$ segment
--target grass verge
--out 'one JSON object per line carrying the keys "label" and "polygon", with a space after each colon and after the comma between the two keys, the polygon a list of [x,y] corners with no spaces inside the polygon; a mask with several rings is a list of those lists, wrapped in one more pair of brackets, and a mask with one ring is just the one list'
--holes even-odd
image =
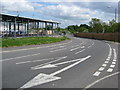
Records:
{"label": "grass verge", "polygon": [[70,39],[64,36],[62,37],[32,37],[18,38],[8,38],[4,39],[6,38],[0,40],[3,42],[0,43],[1,45],[0,46],[3,47],[7,47],[20,46],[33,45],[47,44],[52,43],[58,42]]}

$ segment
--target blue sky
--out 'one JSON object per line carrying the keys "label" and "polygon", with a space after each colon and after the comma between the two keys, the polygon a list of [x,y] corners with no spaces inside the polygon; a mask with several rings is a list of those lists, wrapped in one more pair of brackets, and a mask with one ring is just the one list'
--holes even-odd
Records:
{"label": "blue sky", "polygon": [[92,1],[90,0],[65,0],[67,1],[63,0],[29,0],[2,0],[1,3],[1,12],[3,13],[17,15],[19,13],[20,16],[22,16],[34,18],[46,20],[50,20],[57,21],[61,23],[61,27],[67,27],[69,25],[76,25],[85,24],[83,23],[88,24],[92,17],[93,18],[99,18],[107,22],[108,21],[114,19],[114,9],[118,7],[117,4],[118,6],[117,2],[120,0],[98,0],[97,2],[93,0]]}

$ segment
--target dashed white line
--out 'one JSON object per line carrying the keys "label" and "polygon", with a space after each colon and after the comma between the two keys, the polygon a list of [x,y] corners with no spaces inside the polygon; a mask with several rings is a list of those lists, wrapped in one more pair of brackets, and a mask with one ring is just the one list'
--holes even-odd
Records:
{"label": "dashed white line", "polygon": [[50,50],[59,48],[66,47],[64,46],[57,46],[59,47],[50,48]]}
{"label": "dashed white line", "polygon": [[90,48],[94,45],[94,41],[92,44],[93,45],[88,46],[88,48]]}
{"label": "dashed white line", "polygon": [[73,51],[77,49],[81,48],[81,46],[70,50],[71,51]]}
{"label": "dashed white line", "polygon": [[107,58],[106,60],[109,61],[111,59]]}
{"label": "dashed white line", "polygon": [[15,63],[18,64],[23,64],[27,63],[36,62],[44,61],[56,59],[57,58],[47,58],[47,59],[35,60],[22,62]]}
{"label": "dashed white line", "polygon": [[112,64],[116,64],[116,62],[112,62]]}
{"label": "dashed white line", "polygon": [[114,65],[110,65],[111,68],[114,68],[116,66]]}
{"label": "dashed white line", "polygon": [[105,67],[108,65],[106,64],[101,65],[104,67]]}
{"label": "dashed white line", "polygon": [[102,67],[101,67],[97,70],[102,71],[106,68]]}
{"label": "dashed white line", "polygon": [[80,53],[86,50],[84,49],[80,51],[75,53],[76,54]]}
{"label": "dashed white line", "polygon": [[74,47],[81,46],[79,45],[70,46],[73,48]]}
{"label": "dashed white line", "polygon": [[108,72],[112,72],[113,70],[113,68],[110,68],[106,71]]}
{"label": "dashed white line", "polygon": [[116,62],[118,60],[114,59],[112,60]]}
{"label": "dashed white line", "polygon": [[54,52],[64,50],[68,49],[66,48],[61,48],[63,49],[59,49],[51,51],[49,52]]}
{"label": "dashed white line", "polygon": [[105,63],[109,63],[109,61],[105,61]]}
{"label": "dashed white line", "polygon": [[99,76],[101,72],[97,71],[92,75],[95,76]]}
{"label": "dashed white line", "polygon": [[0,61],[4,62],[2,61],[6,61],[10,60],[23,58],[28,57],[40,55],[40,53],[36,53],[38,54],[34,54],[22,56],[13,58],[11,58],[0,60]]}
{"label": "dashed white line", "polygon": [[72,42],[73,41],[68,41],[70,42],[60,44],[48,46],[44,46],[32,48],[28,48],[15,50],[6,51],[2,51],[2,53],[6,53],[18,51],[30,50],[35,49],[44,48],[56,46],[67,44]]}

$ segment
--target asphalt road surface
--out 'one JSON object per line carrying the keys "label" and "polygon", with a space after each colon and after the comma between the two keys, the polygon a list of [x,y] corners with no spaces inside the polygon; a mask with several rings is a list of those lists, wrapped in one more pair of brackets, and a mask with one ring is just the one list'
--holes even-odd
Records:
{"label": "asphalt road surface", "polygon": [[2,88],[17,88],[17,90],[21,90],[25,88],[80,88],[85,90],[89,88],[118,88],[118,77],[120,73],[118,69],[118,46],[119,44],[108,42],[97,40],[79,38],[75,37],[71,37],[72,40],[69,40],[53,44],[38,45],[26,46],[19,47],[3,48],[2,55],[2,59],[0,62],[2,62]]}

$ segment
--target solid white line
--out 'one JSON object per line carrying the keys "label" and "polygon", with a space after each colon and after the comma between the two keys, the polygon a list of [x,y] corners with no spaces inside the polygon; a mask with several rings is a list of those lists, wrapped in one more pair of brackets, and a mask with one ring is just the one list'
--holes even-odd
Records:
{"label": "solid white line", "polygon": [[114,68],[116,66],[114,65],[110,65],[111,68]]}
{"label": "solid white line", "polygon": [[36,53],[38,54],[34,54],[22,56],[13,58],[11,58],[0,60],[0,61],[4,62],[2,61],[6,61],[10,60],[23,58],[28,57],[40,55],[40,53]]}
{"label": "solid white line", "polygon": [[106,68],[102,67],[101,67],[97,70],[102,71]]}
{"label": "solid white line", "polygon": [[112,76],[119,74],[120,72],[115,72],[117,73],[114,73],[110,75],[109,75],[97,80],[94,82],[86,86],[84,90],[88,89],[89,88],[103,80],[111,77]]}
{"label": "solid white line", "polygon": [[69,69],[82,62],[86,60],[92,56],[88,56],[84,58],[83,58],[79,61],[72,64],[62,69],[55,72],[49,75],[53,76],[58,74]]}
{"label": "solid white line", "polygon": [[92,75],[95,76],[99,76],[101,72],[97,71]]}
{"label": "solid white line", "polygon": [[73,42],[71,41],[69,42],[60,44],[48,46],[44,46],[31,48],[20,49],[7,51],[2,51],[2,53],[6,53],[19,51],[30,50],[35,49],[44,48],[56,46],[67,44]]}
{"label": "solid white line", "polygon": [[54,52],[64,50],[68,49],[66,48],[61,48],[63,49],[59,49],[51,51],[49,52]]}
{"label": "solid white line", "polygon": [[110,68],[106,71],[108,72],[112,72],[113,70],[113,68]]}
{"label": "solid white line", "polygon": [[67,56],[65,56],[60,58],[56,60],[55,60],[45,63],[32,67],[30,68],[33,70],[38,67],[46,65],[60,60],[67,58]]}
{"label": "solid white line", "polygon": [[80,53],[86,50],[84,49],[80,51],[75,53],[76,54]]}

